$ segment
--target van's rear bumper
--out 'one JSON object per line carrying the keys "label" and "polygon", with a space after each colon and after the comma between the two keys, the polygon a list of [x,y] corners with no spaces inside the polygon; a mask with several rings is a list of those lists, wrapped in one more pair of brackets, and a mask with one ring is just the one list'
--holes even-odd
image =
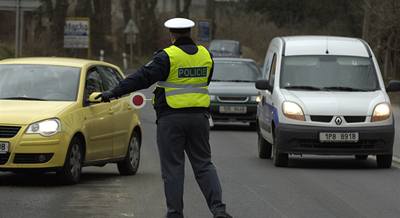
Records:
{"label": "van's rear bumper", "polygon": [[[371,155],[392,154],[393,150],[394,134],[394,125],[367,127],[353,127],[349,128],[343,127],[340,128],[330,127],[302,126],[296,125],[280,124],[276,129],[278,148],[279,152],[294,154],[304,154],[327,155]],[[355,143],[323,143],[319,141],[319,132],[359,132],[359,141]]]}

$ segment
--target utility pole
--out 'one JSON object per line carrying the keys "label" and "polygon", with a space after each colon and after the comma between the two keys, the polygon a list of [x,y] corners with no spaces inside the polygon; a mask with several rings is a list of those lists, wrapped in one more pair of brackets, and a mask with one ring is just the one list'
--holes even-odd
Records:
{"label": "utility pole", "polygon": [[20,0],[16,0],[16,16],[15,33],[15,57],[18,57],[20,52],[20,19],[20,11],[21,9]]}

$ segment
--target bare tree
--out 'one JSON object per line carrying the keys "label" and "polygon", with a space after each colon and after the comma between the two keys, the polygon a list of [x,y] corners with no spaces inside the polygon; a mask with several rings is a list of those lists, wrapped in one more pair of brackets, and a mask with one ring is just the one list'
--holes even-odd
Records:
{"label": "bare tree", "polygon": [[122,9],[122,11],[124,22],[124,26],[126,26],[126,25],[132,17],[131,11],[132,9],[131,10],[131,6],[130,2],[133,0],[120,0],[120,4]]}
{"label": "bare tree", "polygon": [[158,47],[157,43],[158,37],[158,33],[159,25],[155,14],[155,10],[158,0],[148,0],[144,1],[136,0],[134,10],[135,20],[138,26],[139,30],[139,35],[138,39],[137,46],[139,46],[139,50],[142,54],[142,52],[149,52],[154,51]]}
{"label": "bare tree", "polygon": [[49,25],[47,31],[44,28],[36,31],[44,31],[40,34],[45,36],[43,37],[48,41],[45,43],[50,43],[52,48],[39,52],[45,55],[59,55],[63,53],[63,41],[64,33],[65,19],[67,15],[67,10],[69,5],[68,0],[59,0],[55,1],[49,0],[42,0],[43,6],[42,4],[40,16],[37,17],[41,20],[42,17],[47,17],[49,21]]}
{"label": "bare tree", "polygon": [[185,0],[183,1],[184,5],[183,3],[183,8],[181,11],[181,0],[175,0],[176,2],[176,17],[180,17],[187,18],[189,17],[189,9],[191,5],[192,1],[193,0]]}
{"label": "bare tree", "polygon": [[400,19],[400,2],[396,0],[387,0],[383,1],[375,0],[363,0],[364,8],[363,33],[363,38],[369,42],[377,55],[383,67],[383,73],[385,78],[388,79],[400,76],[396,74],[399,69],[400,62],[399,58],[400,50],[400,39],[399,41],[400,25],[399,21]]}

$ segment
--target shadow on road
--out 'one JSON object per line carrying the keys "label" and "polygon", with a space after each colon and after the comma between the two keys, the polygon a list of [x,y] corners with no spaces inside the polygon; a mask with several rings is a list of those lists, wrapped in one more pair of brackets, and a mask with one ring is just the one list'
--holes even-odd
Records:
{"label": "shadow on road", "polygon": [[[331,157],[327,158],[313,157],[303,157],[301,158],[291,158],[289,162],[289,168],[294,168],[317,169],[329,169],[336,170],[334,169],[349,170],[357,169],[372,170],[376,170],[377,168],[375,159],[369,158],[366,160],[357,160],[351,157]],[[381,170],[383,169],[378,169]]]}
{"label": "shadow on road", "polygon": [[[0,186],[9,186],[32,187],[44,187],[44,186],[48,187],[65,186],[58,176],[54,173],[0,173]],[[121,177],[118,173],[95,173],[91,172],[87,173],[84,172],[82,175],[81,180],[79,184],[89,183],[93,181],[99,182],[113,179]]]}
{"label": "shadow on road", "polygon": [[215,124],[211,129],[211,131],[250,131],[248,132],[256,131],[256,128],[248,125],[243,125],[225,124]]}

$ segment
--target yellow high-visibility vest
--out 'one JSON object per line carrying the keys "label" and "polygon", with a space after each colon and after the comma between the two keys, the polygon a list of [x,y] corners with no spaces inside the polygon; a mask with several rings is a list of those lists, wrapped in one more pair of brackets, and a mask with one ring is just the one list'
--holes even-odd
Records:
{"label": "yellow high-visibility vest", "polygon": [[170,70],[169,75],[166,81],[158,81],[157,86],[165,89],[166,103],[172,108],[203,107],[209,107],[210,103],[210,97],[208,93],[208,79],[212,65],[212,59],[207,49],[202,46],[198,46],[198,52],[192,55],[186,53],[176,46],[173,45],[163,50],[168,54],[170,62]]}

